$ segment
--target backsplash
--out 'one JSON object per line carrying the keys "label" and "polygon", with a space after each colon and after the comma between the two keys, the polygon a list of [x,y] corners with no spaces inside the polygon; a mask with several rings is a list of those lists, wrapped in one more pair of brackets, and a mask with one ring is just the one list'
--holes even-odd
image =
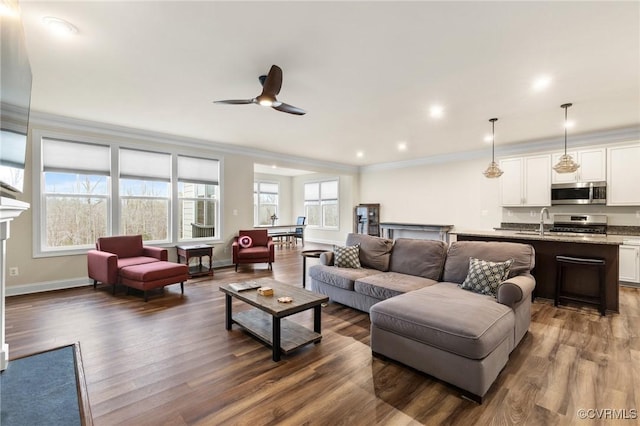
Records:
{"label": "backsplash", "polygon": [[[553,223],[553,214],[588,214],[590,215],[601,214],[608,216],[608,226],[640,227],[640,206],[620,207],[596,206],[591,205],[577,206],[554,206],[548,207],[551,216],[550,220],[545,218],[545,224],[549,224]],[[502,221],[506,223],[523,224],[536,224],[536,230],[539,225],[541,207],[502,207]]]}

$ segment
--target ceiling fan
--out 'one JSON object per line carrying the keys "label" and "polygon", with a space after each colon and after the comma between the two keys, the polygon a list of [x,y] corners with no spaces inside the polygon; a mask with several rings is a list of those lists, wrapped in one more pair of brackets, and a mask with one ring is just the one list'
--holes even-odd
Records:
{"label": "ceiling fan", "polygon": [[306,111],[300,108],[278,101],[275,96],[279,94],[282,84],[282,78],[283,76],[282,69],[276,65],[272,65],[268,75],[263,75],[258,78],[263,88],[262,93],[258,96],[252,99],[236,100],[224,100],[214,101],[214,103],[229,104],[258,104],[264,106],[271,107],[279,111],[297,115],[302,115],[306,114]]}

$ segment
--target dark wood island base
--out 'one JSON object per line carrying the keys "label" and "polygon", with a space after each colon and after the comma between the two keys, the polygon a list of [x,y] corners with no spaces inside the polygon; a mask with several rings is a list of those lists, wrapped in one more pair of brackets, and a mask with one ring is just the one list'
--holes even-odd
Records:
{"label": "dark wood island base", "polygon": [[[563,240],[556,237],[539,237],[527,238],[521,235],[510,237],[506,232],[502,232],[495,236],[486,234],[482,235],[474,233],[457,233],[457,241],[501,241],[530,244],[535,249],[535,266],[532,273],[536,280],[536,286],[533,296],[552,300],[555,298],[557,273],[556,256],[564,256],[605,259],[606,264],[605,275],[606,307],[608,311],[619,313],[619,243],[605,241],[605,240],[593,242],[575,240],[575,242]],[[598,274],[588,267],[570,275],[565,282],[564,289],[574,294],[586,297],[597,297],[599,293]]]}

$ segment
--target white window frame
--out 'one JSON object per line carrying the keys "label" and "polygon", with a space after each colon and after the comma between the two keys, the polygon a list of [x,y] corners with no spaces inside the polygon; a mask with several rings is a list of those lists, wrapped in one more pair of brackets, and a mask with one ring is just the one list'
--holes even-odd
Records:
{"label": "white window frame", "polygon": [[[177,159],[178,155],[204,158],[200,150],[181,145],[175,141],[169,140],[147,141],[147,143],[163,143],[167,146],[166,150],[156,149],[143,143],[138,144],[127,141],[128,137],[121,134],[117,135],[122,142],[113,140],[115,136],[111,134],[103,137],[90,136],[84,133],[76,134],[59,131],[45,130],[33,127],[31,131],[30,140],[32,148],[32,204],[31,208],[33,229],[32,238],[33,257],[38,258],[86,254],[88,250],[95,247],[81,247],[50,249],[46,247],[43,240],[46,236],[45,223],[45,216],[43,211],[45,190],[42,171],[43,157],[42,138],[65,140],[75,142],[109,146],[111,150],[110,167],[110,191],[107,197],[109,205],[107,215],[107,236],[120,234],[120,190],[118,152],[120,148],[158,152],[164,152],[171,155],[171,172],[168,241],[159,243],[144,241],[162,247],[172,247],[183,241],[178,241],[178,206]],[[220,242],[224,233],[222,228],[223,220],[223,209],[222,202],[224,195],[224,158],[210,155],[206,157],[218,162],[218,190],[219,200],[217,204],[218,212],[215,236],[207,241]],[[194,241],[202,241],[201,237]]]}
{"label": "white window frame", "polygon": [[[261,205],[260,200],[260,194],[276,194],[276,204],[275,213],[277,217],[279,213],[280,199],[280,183],[276,181],[260,180],[256,180],[254,183],[254,226],[260,226],[259,219],[259,214]],[[276,192],[261,191],[261,184],[276,185],[278,191]]]}
{"label": "white window frame", "polygon": [[[335,230],[339,229],[340,225],[339,189],[340,185],[339,178],[334,178],[330,179],[326,179],[315,181],[309,181],[304,183],[304,210],[308,221],[309,219],[308,206],[319,206],[321,223],[318,225],[313,225],[308,222],[308,226],[312,228],[319,229]],[[332,205],[336,204],[337,216],[337,222],[336,226],[330,226],[326,224],[325,210],[324,207],[328,205]],[[323,196],[322,189],[322,183],[333,183],[334,181],[336,185],[336,198],[330,198]],[[306,185],[318,185],[318,191],[319,195],[318,199],[306,199]]]}

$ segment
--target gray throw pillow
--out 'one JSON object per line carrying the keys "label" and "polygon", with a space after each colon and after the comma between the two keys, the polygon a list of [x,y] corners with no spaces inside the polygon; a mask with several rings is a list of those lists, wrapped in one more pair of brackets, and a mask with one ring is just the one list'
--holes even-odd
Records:
{"label": "gray throw pillow", "polygon": [[469,268],[468,273],[464,281],[460,286],[461,288],[478,293],[487,295],[496,296],[499,285],[508,277],[510,268],[514,261],[512,258],[504,262],[493,262],[470,257],[469,260]]}
{"label": "gray throw pillow", "polygon": [[338,246],[334,246],[334,266],[338,267],[349,268],[360,268],[361,266],[359,258],[359,244],[354,246],[348,246],[344,247]]}

